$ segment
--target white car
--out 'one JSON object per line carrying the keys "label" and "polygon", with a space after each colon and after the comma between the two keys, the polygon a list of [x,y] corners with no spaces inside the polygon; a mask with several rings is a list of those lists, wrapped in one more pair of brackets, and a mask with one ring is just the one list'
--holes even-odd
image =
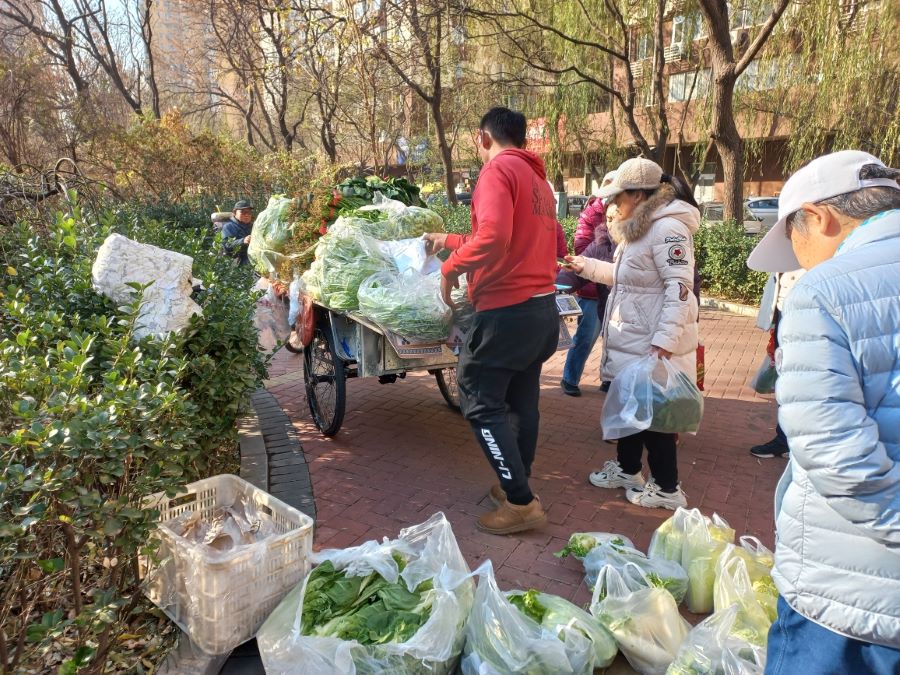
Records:
{"label": "white car", "polygon": [[745,207],[755,216],[761,220],[764,228],[767,229],[771,228],[778,220],[778,197],[758,197],[745,200]]}

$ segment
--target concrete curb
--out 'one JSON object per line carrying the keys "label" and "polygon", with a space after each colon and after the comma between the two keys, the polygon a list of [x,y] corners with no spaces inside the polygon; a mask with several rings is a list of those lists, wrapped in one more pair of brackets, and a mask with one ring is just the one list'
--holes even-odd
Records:
{"label": "concrete curb", "polygon": [[706,308],[712,309],[755,318],[758,314],[759,310],[758,306],[747,305],[733,302],[716,298],[705,297],[701,297],[700,306]]}

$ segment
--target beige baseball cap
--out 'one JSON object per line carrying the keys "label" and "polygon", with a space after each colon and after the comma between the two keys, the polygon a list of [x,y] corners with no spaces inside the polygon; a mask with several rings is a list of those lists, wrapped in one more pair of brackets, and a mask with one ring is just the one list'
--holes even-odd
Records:
{"label": "beige baseball cap", "polygon": [[786,223],[789,216],[802,208],[804,203],[814,203],[869,187],[880,186],[899,188],[897,181],[885,178],[867,179],[860,178],[860,170],[867,164],[885,165],[877,157],[861,151],[845,150],[822,156],[813,160],[793,174],[785,184],[779,197],[778,220],[751,253],[747,261],[748,267],[754,270],[774,273],[791,271],[801,267],[794,253],[791,241],[787,236]]}
{"label": "beige baseball cap", "polygon": [[663,172],[661,167],[653,161],[642,158],[632,158],[622,163],[616,171],[612,183],[598,190],[597,196],[601,198],[608,198],[629,190],[651,190],[659,188]]}

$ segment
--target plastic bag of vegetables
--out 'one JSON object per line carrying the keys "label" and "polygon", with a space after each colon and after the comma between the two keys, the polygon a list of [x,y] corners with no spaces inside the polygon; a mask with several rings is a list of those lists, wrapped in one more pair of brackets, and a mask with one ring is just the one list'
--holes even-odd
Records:
{"label": "plastic bag of vegetables", "polygon": [[572,555],[579,560],[583,560],[593,548],[603,543],[611,541],[617,545],[634,548],[632,541],[623,535],[611,533],[587,532],[578,532],[571,535],[566,546],[562,549],[554,554],[555,557],[562,558]]}
{"label": "plastic bag of vegetables", "polygon": [[369,223],[367,231],[374,238],[384,241],[415,238],[429,232],[442,232],[444,228],[443,219],[435,212],[429,209],[417,206],[407,206],[398,201],[384,198],[380,193],[376,193],[375,198],[372,205],[360,208],[359,212],[381,211],[386,217]]}
{"label": "plastic bag of vegetables", "polygon": [[402,274],[383,272],[372,275],[361,284],[358,291],[359,307],[361,313],[381,326],[414,343],[436,342],[447,338],[452,317],[451,311],[440,296],[440,274],[424,276],[410,270]]}
{"label": "plastic bag of vegetables", "polygon": [[753,583],[745,561],[737,552],[738,548],[730,545],[720,556],[716,566],[716,578],[714,586],[714,607],[717,612],[732,605],[738,606],[738,612],[735,620],[733,634],[754,644],[764,647],[767,643],[768,631],[775,617],[770,615],[766,608],[771,602],[777,603],[777,592],[769,574],[758,577],[757,582]]}
{"label": "plastic bag of vegetables", "polygon": [[289,220],[295,204],[294,200],[283,195],[272,195],[265,209],[259,213],[253,225],[250,243],[247,250],[249,257],[258,273],[265,275],[271,275],[277,270],[283,257],[281,255],[286,245],[293,235],[294,223]]}
{"label": "plastic bag of vegetables", "polygon": [[474,585],[450,526],[442,512],[421,524],[402,530],[398,539],[383,542],[369,541],[357,547],[340,550],[325,550],[313,556],[319,564],[277,607],[260,629],[257,638],[265,670],[272,673],[326,675],[333,673],[452,673],[463,647],[465,623],[472,604]]}
{"label": "plastic bag of vegetables", "polygon": [[587,675],[595,668],[610,665],[617,651],[611,636],[590,615],[562,598],[533,591],[501,592],[497,586],[491,562],[487,560],[472,576],[480,576],[474,604],[466,628],[466,643],[461,668],[463,675],[548,675],[581,673]]}
{"label": "plastic bag of vegetables", "polygon": [[652,419],[649,430],[662,433],[685,433],[696,432],[701,422],[703,411],[703,397],[692,376],[687,375],[665,358],[659,359],[654,358],[661,365],[665,375],[661,379],[657,376],[653,378],[653,395],[652,400],[653,410]]}
{"label": "plastic bag of vegetables", "polygon": [[321,261],[321,278],[320,291],[323,303],[332,309],[345,310],[353,310],[358,308],[358,291],[360,284],[373,274],[384,271],[391,271],[395,269],[392,261],[382,253],[376,241],[361,233],[350,223],[336,224],[319,241],[316,248],[316,258]]}
{"label": "plastic bag of vegetables", "polygon": [[690,611],[697,613],[710,613],[713,608],[713,588],[715,580],[715,565],[721,551],[734,540],[734,530],[716,513],[712,519],[706,517],[697,509],[690,510],[679,508],[673,516],[659,527],[653,536],[649,550],[649,556],[673,559],[683,567],[688,575],[687,605]]}
{"label": "plastic bag of vegetables", "polygon": [[764,650],[736,637],[733,628],[738,612],[737,606],[732,605],[717,611],[692,629],[679,650],[675,660],[666,671],[666,675],[764,675],[766,655]]}
{"label": "plastic bag of vegetables", "polygon": [[[614,539],[602,543],[593,548],[583,560],[588,586],[594,588],[597,583],[600,571],[609,565],[621,572],[629,564],[638,567],[643,573],[638,579],[642,582],[646,580],[654,587],[663,588],[671,593],[677,604],[682,602],[687,591],[688,583],[687,574],[677,562],[663,559],[652,559],[633,547],[626,546]],[[605,598],[606,588],[600,588],[598,598]]]}
{"label": "plastic bag of vegetables", "polygon": [[[666,590],[653,586],[649,579],[637,580],[645,574],[635,565],[629,562],[621,573],[612,566],[608,566],[600,571],[601,584],[599,580],[595,587],[590,609],[592,614],[612,633],[619,647],[631,665],[638,671],[646,675],[663,675],[674,659],[682,642],[689,633],[690,625],[680,614],[673,596]],[[606,590],[605,598],[600,598],[601,588]]]}

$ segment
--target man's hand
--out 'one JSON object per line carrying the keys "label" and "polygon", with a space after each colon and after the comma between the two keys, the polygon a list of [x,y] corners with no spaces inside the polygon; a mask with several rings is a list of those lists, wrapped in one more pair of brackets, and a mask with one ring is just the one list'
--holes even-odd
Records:
{"label": "man's hand", "polygon": [[243,239],[243,243],[245,244],[249,244],[251,240],[251,236],[249,235],[248,235]]}
{"label": "man's hand", "polygon": [[584,269],[585,264],[584,257],[578,256],[566,255],[565,259],[568,263],[568,265],[563,265],[564,269],[569,269],[576,273],[576,274],[580,274]]}
{"label": "man's hand", "polygon": [[655,346],[651,346],[651,354],[655,355],[660,358],[670,359],[672,356],[672,352],[666,350]]}
{"label": "man's hand", "polygon": [[445,233],[427,233],[423,235],[426,244],[426,253],[430,255],[434,255],[446,247],[446,240],[448,235]]}
{"label": "man's hand", "polygon": [[451,296],[451,293],[454,288],[459,288],[459,274],[451,273],[450,275],[441,277],[441,296],[444,302],[455,312],[456,308]]}

